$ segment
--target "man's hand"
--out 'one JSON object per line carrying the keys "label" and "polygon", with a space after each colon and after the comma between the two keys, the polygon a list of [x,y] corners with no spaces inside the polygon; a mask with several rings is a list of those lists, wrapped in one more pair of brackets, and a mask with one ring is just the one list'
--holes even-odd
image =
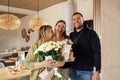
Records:
{"label": "man's hand", "polygon": [[75,59],[74,55],[73,57],[74,54],[71,50],[69,56],[69,61],[74,61]]}
{"label": "man's hand", "polygon": [[64,61],[61,61],[57,62],[58,63],[54,66],[56,67],[60,67],[64,66],[65,62]]}
{"label": "man's hand", "polygon": [[92,80],[100,80],[100,73],[96,71],[93,75],[92,78]]}

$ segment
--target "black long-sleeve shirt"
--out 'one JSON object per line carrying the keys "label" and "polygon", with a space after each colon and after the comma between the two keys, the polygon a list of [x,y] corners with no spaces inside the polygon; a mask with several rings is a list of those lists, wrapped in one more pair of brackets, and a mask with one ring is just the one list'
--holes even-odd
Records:
{"label": "black long-sleeve shirt", "polygon": [[[80,70],[83,70],[92,71],[95,66],[96,70],[96,71],[100,71],[101,69],[101,47],[99,38],[95,31],[86,27],[84,27],[81,31],[77,32],[76,30],[70,34],[70,38],[73,42],[72,49],[75,57],[76,57],[74,62],[66,62],[64,66],[63,67],[63,68],[70,67]],[[79,35],[79,38],[76,43],[76,39]]]}

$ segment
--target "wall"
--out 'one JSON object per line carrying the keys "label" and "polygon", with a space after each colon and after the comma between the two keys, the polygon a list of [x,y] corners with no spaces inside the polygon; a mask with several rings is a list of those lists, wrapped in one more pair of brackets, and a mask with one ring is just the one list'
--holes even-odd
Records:
{"label": "wall", "polygon": [[119,58],[120,60],[120,34],[119,36],[120,32],[120,17],[119,19],[120,13],[120,0],[101,0],[101,27],[102,43],[102,80],[120,80],[120,63]]}
{"label": "wall", "polygon": [[78,11],[82,13],[84,17],[85,20],[92,19],[93,19],[93,0],[74,0],[75,8],[76,6],[76,11]]}
{"label": "wall", "polygon": [[18,46],[18,43],[17,45],[18,42],[17,43],[18,40],[18,32],[17,34],[18,30],[19,29],[11,31],[7,31],[2,29],[0,29],[0,51],[1,51],[5,49],[9,49],[7,48],[11,49],[9,48],[14,48]]}
{"label": "wall", "polygon": [[[26,30],[26,31],[30,28],[28,27],[29,25],[28,26],[30,19],[34,18],[35,16],[34,15],[30,15],[30,16],[25,17],[21,19],[21,23],[22,22],[20,29],[19,27],[18,36],[19,36],[18,39],[18,49],[20,49],[22,47],[27,47],[31,45],[31,43],[35,42],[37,38],[37,35],[39,35],[35,32],[31,34],[30,35],[30,41],[29,42],[25,42],[27,41],[23,38],[22,37],[21,32],[24,27]],[[32,36],[34,37],[31,37]]]}

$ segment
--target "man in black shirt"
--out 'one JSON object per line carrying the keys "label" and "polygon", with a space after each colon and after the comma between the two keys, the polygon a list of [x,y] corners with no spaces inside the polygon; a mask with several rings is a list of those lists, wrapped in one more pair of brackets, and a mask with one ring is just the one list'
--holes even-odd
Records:
{"label": "man in black shirt", "polygon": [[[70,67],[71,69],[70,74],[71,80],[100,80],[100,76],[101,64],[101,47],[99,38],[96,32],[93,30],[83,25],[84,21],[83,16],[81,13],[77,12],[73,14],[72,18],[72,22],[74,26],[74,30],[71,34],[70,32],[70,38],[73,43],[72,48],[72,50],[74,54],[75,60],[74,62],[66,62],[64,66],[62,67]],[[95,67],[95,71],[93,73],[93,71]]]}

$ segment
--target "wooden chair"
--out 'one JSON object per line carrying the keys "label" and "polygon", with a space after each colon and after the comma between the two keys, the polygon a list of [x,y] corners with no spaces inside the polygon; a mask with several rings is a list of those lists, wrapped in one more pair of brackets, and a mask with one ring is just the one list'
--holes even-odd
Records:
{"label": "wooden chair", "polygon": [[6,67],[7,66],[15,65],[15,61],[13,60],[8,59],[4,61]]}
{"label": "wooden chair", "polygon": [[5,66],[3,62],[0,62],[0,68],[4,68]]}
{"label": "wooden chair", "polygon": [[15,63],[19,58],[18,57],[18,53],[13,53],[9,56],[6,56],[2,58],[7,60],[4,60],[5,66],[15,65]]}

